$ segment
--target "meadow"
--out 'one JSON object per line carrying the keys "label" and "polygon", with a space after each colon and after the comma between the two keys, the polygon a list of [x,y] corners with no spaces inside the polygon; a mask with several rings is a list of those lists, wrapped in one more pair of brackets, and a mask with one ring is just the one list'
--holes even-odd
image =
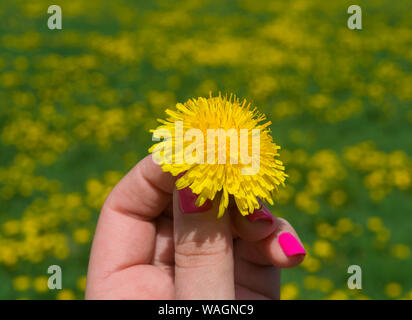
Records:
{"label": "meadow", "polygon": [[[287,1],[242,0],[132,1],[63,0],[53,3],[62,6],[63,30],[48,30],[47,25],[49,1],[1,0],[0,9],[0,299],[82,299],[84,295],[89,251],[100,208],[108,192],[135,163],[145,156],[152,143],[150,130],[157,125],[156,119],[165,117],[164,110],[194,97],[232,93],[247,100],[267,115],[275,142],[282,147],[280,152],[289,178],[274,202],[273,213],[289,220],[295,226],[309,254],[301,266],[282,271],[282,299],[412,299],[412,240],[411,236],[412,184],[412,3],[408,1],[366,0],[358,3],[363,11],[363,30],[349,30],[347,25],[349,1],[293,0]],[[60,265],[63,273],[63,290],[49,290],[47,268],[51,265]],[[348,290],[349,265],[359,265],[362,269],[362,290]]]}

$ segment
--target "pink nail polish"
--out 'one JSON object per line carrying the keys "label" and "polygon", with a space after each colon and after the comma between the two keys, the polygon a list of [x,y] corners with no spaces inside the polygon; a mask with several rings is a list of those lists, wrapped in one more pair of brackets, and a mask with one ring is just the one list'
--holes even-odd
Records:
{"label": "pink nail polish", "polygon": [[259,220],[262,220],[269,221],[272,223],[274,222],[274,218],[272,214],[269,210],[265,205],[261,203],[261,208],[254,211],[253,214],[251,214],[247,215],[247,218],[252,222]]}
{"label": "pink nail polish", "polygon": [[301,254],[305,255],[306,253],[305,249],[303,247],[295,237],[290,233],[288,232],[284,232],[286,233],[283,233],[279,236],[278,241],[282,249],[287,256],[292,256],[296,255]]}
{"label": "pink nail polish", "polygon": [[185,213],[198,213],[207,211],[211,209],[212,207],[212,203],[210,200],[206,200],[206,201],[202,206],[198,207],[195,203],[198,197],[198,195],[194,194],[189,187],[177,191],[179,192],[178,193],[179,197],[179,204],[182,212]]}

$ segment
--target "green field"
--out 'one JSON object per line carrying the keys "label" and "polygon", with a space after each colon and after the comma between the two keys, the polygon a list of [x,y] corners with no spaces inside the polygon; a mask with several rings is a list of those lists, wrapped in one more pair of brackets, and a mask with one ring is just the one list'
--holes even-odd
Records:
{"label": "green field", "polygon": [[[100,207],[111,188],[147,151],[152,142],[149,130],[156,126],[156,119],[165,117],[164,110],[193,97],[232,93],[249,101],[269,118],[275,142],[282,147],[281,154],[289,177],[273,208],[275,215],[287,218],[295,227],[309,253],[301,267],[283,271],[282,299],[412,299],[412,240],[411,236],[412,184],[412,5],[411,1],[367,0],[358,2],[363,12],[363,30],[349,30],[347,25],[349,1],[188,0],[184,1],[80,0],[58,1],[63,13],[63,30],[48,30],[47,25],[49,1],[1,0],[0,8],[0,299],[83,299],[90,246]],[[47,267],[54,264],[62,266],[64,290],[47,289]],[[363,270],[363,290],[349,290],[347,267],[358,264]]]}

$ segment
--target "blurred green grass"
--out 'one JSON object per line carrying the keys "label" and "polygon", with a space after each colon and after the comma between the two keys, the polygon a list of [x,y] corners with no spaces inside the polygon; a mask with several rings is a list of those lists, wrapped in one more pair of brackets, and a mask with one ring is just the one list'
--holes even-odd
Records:
{"label": "blurred green grass", "polygon": [[[290,177],[274,208],[275,214],[287,218],[296,228],[309,252],[303,266],[283,272],[283,298],[294,299],[342,298],[357,299],[412,298],[410,217],[412,172],[411,165],[412,80],[411,5],[408,1],[363,1],[363,31],[352,31],[346,28],[348,1],[287,1],[228,0],[154,1],[59,1],[63,14],[63,30],[47,30],[47,1],[6,0],[0,3],[0,279],[0,298],[56,299],[82,298],[91,240],[100,207],[108,191],[145,154],[152,141],[149,131],[166,108],[190,98],[215,93],[233,93],[249,101],[268,116],[276,143],[282,146],[282,158]],[[63,291],[49,291],[45,286],[47,266],[59,264],[63,271]],[[347,290],[347,266],[359,264],[363,271],[363,291]]]}

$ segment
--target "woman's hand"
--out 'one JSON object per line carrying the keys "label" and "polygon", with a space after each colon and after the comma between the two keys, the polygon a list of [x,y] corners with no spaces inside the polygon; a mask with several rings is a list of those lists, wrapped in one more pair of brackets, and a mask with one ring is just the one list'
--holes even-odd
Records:
{"label": "woman's hand", "polygon": [[134,167],[118,184],[108,196],[102,209],[94,238],[90,259],[87,280],[86,299],[279,299],[280,269],[298,265],[304,260],[305,252],[295,231],[287,221],[279,218],[274,218],[264,205],[260,211],[246,217],[242,216],[232,204],[222,218],[217,219],[218,201],[208,202],[199,208],[194,205],[195,195],[188,189],[176,191],[175,186],[176,178],[165,172],[152,160],[151,156],[147,156]]}

